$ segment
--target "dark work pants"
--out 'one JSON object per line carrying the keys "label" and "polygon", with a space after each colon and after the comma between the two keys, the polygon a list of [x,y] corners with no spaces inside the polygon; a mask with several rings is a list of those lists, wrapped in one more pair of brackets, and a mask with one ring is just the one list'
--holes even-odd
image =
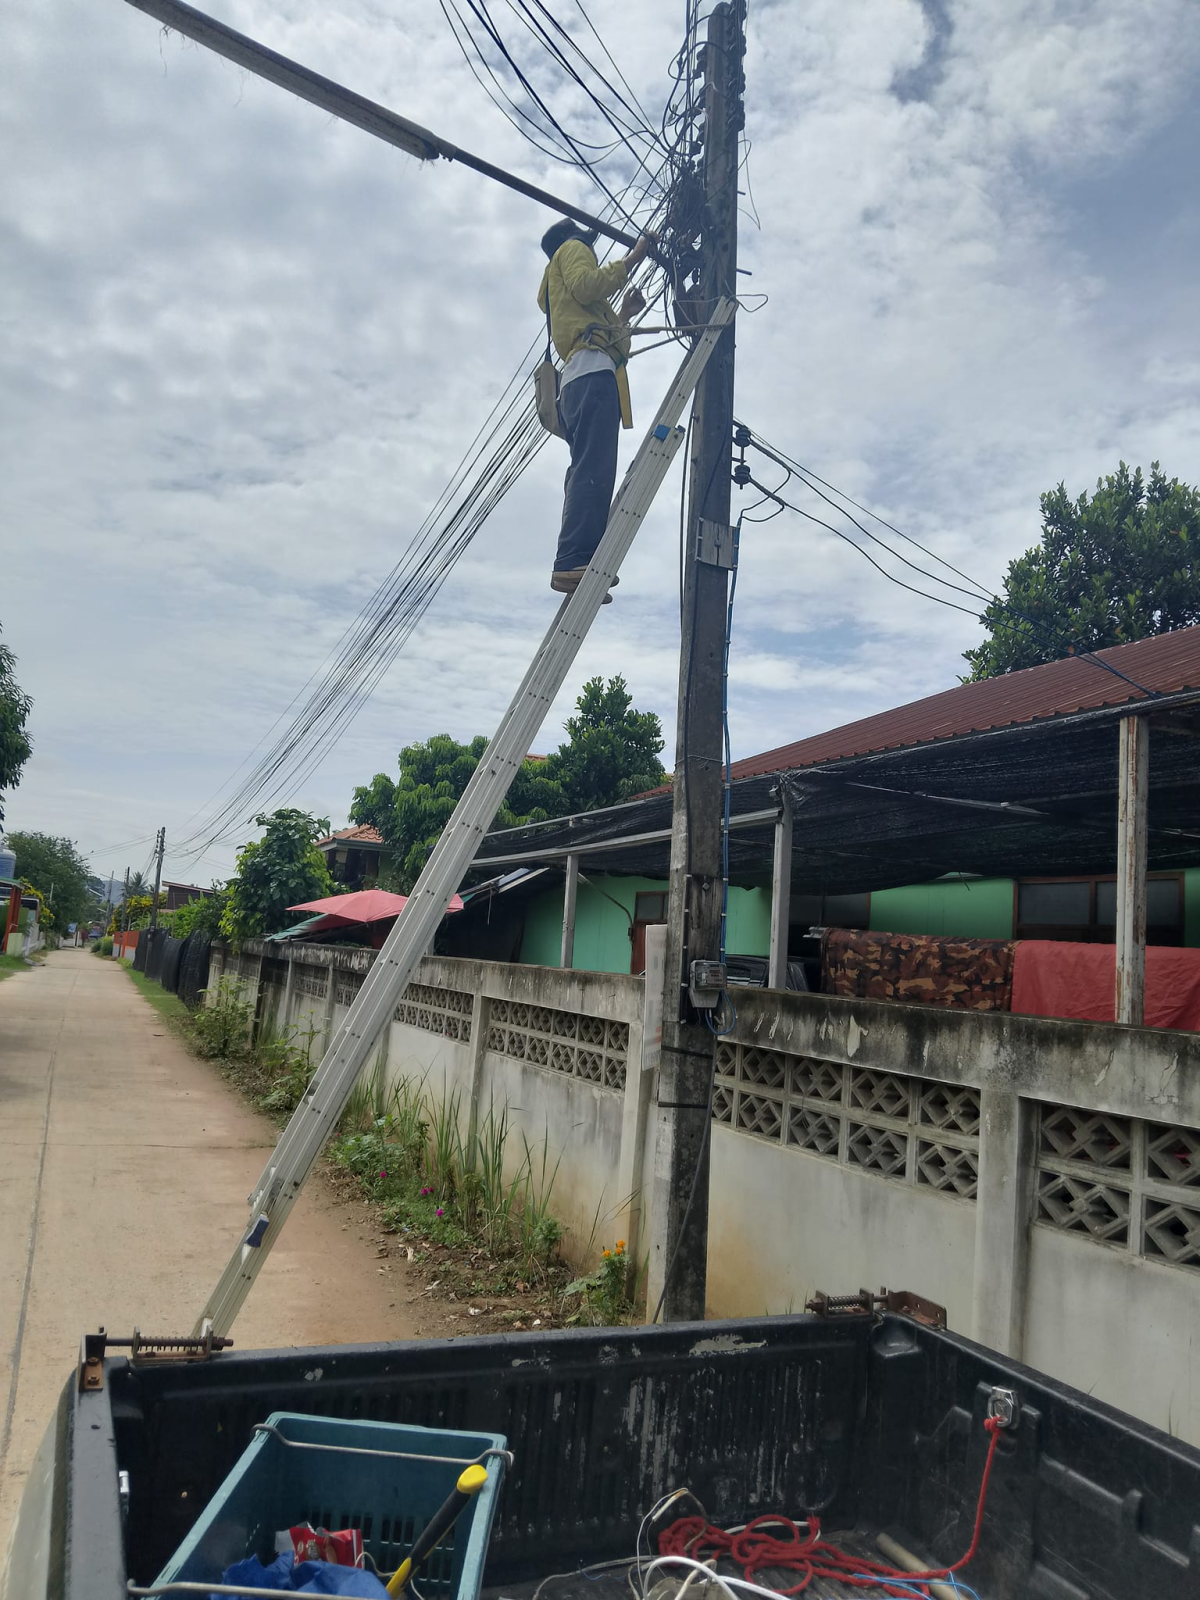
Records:
{"label": "dark work pants", "polygon": [[578,377],[561,388],[558,411],[571,453],[571,463],[566,475],[563,518],[554,566],[556,572],[588,566],[604,533],[615,484],[620,423],[620,407],[615,372],[601,371]]}

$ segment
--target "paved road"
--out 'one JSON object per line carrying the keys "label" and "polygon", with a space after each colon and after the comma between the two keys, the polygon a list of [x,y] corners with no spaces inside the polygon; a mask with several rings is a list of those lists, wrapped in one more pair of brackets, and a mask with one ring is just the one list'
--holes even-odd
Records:
{"label": "paved road", "polygon": [[[248,1109],[211,1066],[192,1057],[117,965],[84,949],[51,953],[44,966],[0,981],[0,1552],[4,1549],[25,1473],[87,1328],[164,1334],[189,1331],[246,1220],[245,1199],[275,1138],[272,1124]],[[413,1328],[393,1275],[380,1275],[373,1248],[314,1182],[299,1202],[233,1330],[239,1348],[405,1338]]]}

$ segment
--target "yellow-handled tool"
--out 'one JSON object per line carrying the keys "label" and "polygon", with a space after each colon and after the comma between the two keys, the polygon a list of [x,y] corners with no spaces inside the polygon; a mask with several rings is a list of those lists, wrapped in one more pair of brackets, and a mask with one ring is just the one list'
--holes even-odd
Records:
{"label": "yellow-handled tool", "polygon": [[451,1494],[433,1516],[416,1541],[412,1550],[387,1583],[387,1594],[394,1597],[402,1594],[414,1573],[424,1562],[445,1536],[474,1496],[484,1485],[487,1479],[487,1468],[478,1463],[469,1466],[461,1473]]}

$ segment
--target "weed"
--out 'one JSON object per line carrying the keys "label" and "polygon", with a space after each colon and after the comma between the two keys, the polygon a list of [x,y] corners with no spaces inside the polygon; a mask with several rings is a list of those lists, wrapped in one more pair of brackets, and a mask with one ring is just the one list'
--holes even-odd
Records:
{"label": "weed", "polygon": [[525,1156],[524,1163],[526,1178],[522,1210],[516,1221],[517,1240],[527,1275],[543,1272],[556,1251],[563,1237],[562,1226],[550,1211],[550,1201],[561,1158],[556,1159],[552,1170],[548,1170],[548,1129],[543,1138],[538,1170],[535,1178],[533,1152],[523,1134]]}
{"label": "weed", "polygon": [[[460,1125],[461,1096],[458,1090],[427,1097],[423,1079],[418,1085],[402,1079],[396,1083],[388,1110],[366,1120],[364,1110],[379,1105],[366,1094],[356,1121],[347,1120],[343,1134],[329,1149],[332,1159],[354,1175],[367,1194],[384,1205],[384,1226],[436,1245],[468,1247],[472,1252],[472,1291],[481,1273],[491,1281],[491,1292],[525,1291],[532,1280],[547,1281],[564,1231],[550,1209],[559,1162],[551,1159],[548,1134],[533,1148],[522,1135],[522,1155],[514,1164],[508,1155],[512,1130],[507,1106],[489,1105],[483,1117],[473,1116],[464,1134]],[[589,1300],[593,1320],[601,1320],[600,1307],[613,1297]]]}
{"label": "weed", "polygon": [[385,1057],[381,1049],[369,1073],[360,1076],[342,1114],[338,1127],[342,1133],[360,1132],[374,1125],[377,1119],[385,1115],[388,1105],[388,1089]]}
{"label": "weed", "polygon": [[221,1061],[244,1059],[248,1053],[253,1017],[253,1006],[245,999],[242,986],[237,979],[221,978],[214,991],[205,991],[206,1004],[194,1015],[194,1030],[197,1050],[202,1056]]}
{"label": "weed", "polygon": [[456,1157],[461,1147],[458,1119],[461,1093],[456,1089],[429,1106],[428,1178],[431,1186],[443,1204],[452,1198],[455,1189]]}
{"label": "weed", "polygon": [[614,1248],[603,1248],[601,1263],[591,1274],[575,1279],[563,1291],[564,1302],[577,1297],[578,1303],[565,1319],[572,1325],[608,1325],[626,1322],[633,1309],[633,1299],[630,1292],[630,1263],[625,1251],[625,1240],[617,1240]]}

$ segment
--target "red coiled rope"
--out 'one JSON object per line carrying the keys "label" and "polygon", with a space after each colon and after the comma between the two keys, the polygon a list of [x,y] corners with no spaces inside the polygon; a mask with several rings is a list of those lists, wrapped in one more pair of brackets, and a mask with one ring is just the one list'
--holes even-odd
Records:
{"label": "red coiled rope", "polygon": [[[799,1594],[817,1577],[859,1587],[876,1586],[889,1595],[911,1597],[914,1586],[950,1577],[967,1566],[977,1553],[990,1478],[1000,1431],[999,1420],[988,1417],[983,1425],[990,1438],[980,1485],[972,1539],[967,1552],[952,1565],[941,1569],[909,1572],[844,1552],[821,1538],[819,1517],[809,1517],[802,1527],[786,1517],[771,1515],[758,1516],[737,1533],[728,1533],[697,1516],[679,1519],[659,1534],[659,1551],[662,1556],[725,1557],[740,1567],[749,1582],[762,1570],[781,1569],[801,1574],[795,1586],[777,1591],[786,1596]],[[768,1528],[788,1530],[782,1535],[764,1531]],[[904,1590],[890,1585],[889,1580],[906,1584]]]}

